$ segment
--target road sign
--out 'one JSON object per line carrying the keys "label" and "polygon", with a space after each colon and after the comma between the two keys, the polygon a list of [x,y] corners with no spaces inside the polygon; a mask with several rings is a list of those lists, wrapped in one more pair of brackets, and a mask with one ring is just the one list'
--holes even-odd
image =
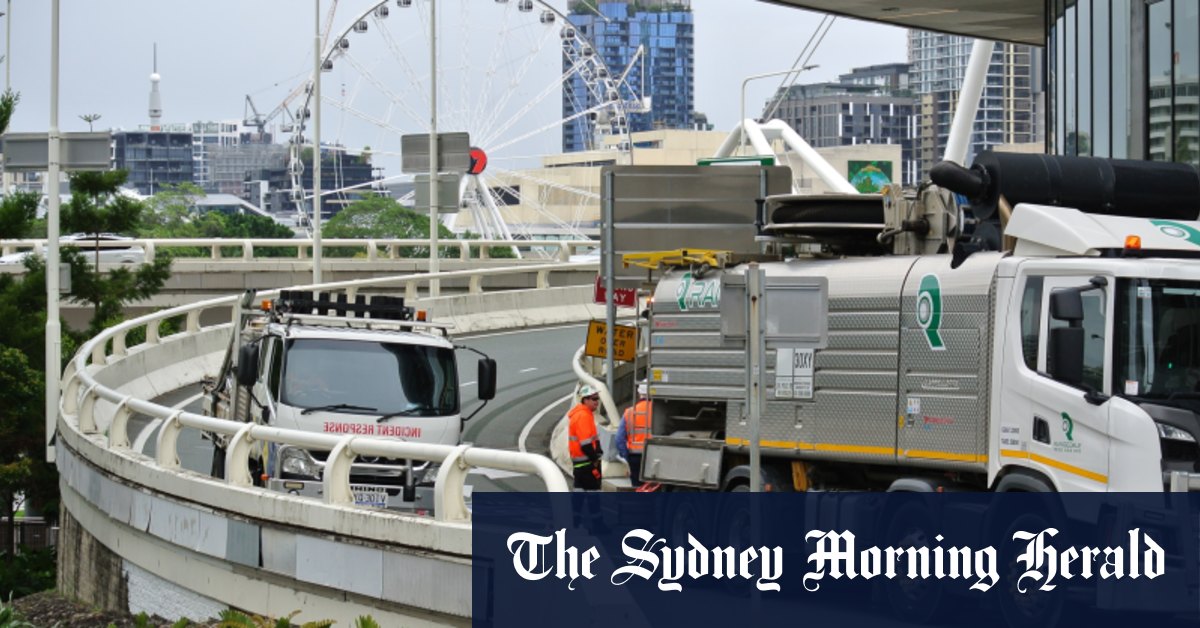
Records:
{"label": "road sign", "polygon": [[[439,213],[453,213],[459,211],[460,193],[460,175],[453,173],[438,173],[438,207]],[[429,175],[425,174],[419,174],[414,177],[414,210],[428,215],[430,202]]]}
{"label": "road sign", "polygon": [[[463,173],[469,171],[471,164],[469,134],[464,132],[438,133],[438,151],[440,156],[438,164],[438,172],[452,172]],[[430,173],[429,144],[429,134],[410,134],[401,136],[402,174],[426,174]]]}
{"label": "road sign", "polygon": [[[617,360],[631,361],[635,359],[637,343],[637,328],[632,326],[617,325],[613,340],[614,356]],[[590,321],[585,346],[585,355],[600,358],[606,357],[606,323],[602,321]]]}
{"label": "road sign", "polygon": [[[615,297],[614,302],[616,306],[632,308],[636,307],[636,290],[631,288],[614,288]],[[605,289],[603,279],[600,275],[597,275],[594,286],[594,303],[603,305],[607,302]]]}
{"label": "road sign", "polygon": [[[107,132],[72,132],[61,134],[61,166],[64,171],[107,170],[111,168],[111,134]],[[9,172],[40,172],[48,170],[49,154],[47,133],[8,133],[3,136],[3,153],[5,170]]]}

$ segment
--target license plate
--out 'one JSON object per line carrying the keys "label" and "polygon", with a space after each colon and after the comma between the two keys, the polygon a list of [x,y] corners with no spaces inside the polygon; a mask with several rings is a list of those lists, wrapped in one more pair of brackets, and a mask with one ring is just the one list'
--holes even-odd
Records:
{"label": "license plate", "polygon": [[382,508],[386,508],[388,495],[386,491],[382,488],[358,486],[359,487],[351,486],[355,504],[360,505]]}

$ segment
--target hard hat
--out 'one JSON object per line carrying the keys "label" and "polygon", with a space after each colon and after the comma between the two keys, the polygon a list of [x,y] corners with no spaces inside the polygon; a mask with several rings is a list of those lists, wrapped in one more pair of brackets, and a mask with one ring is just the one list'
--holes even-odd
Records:
{"label": "hard hat", "polygon": [[646,382],[640,382],[637,386],[637,394],[644,396],[648,394],[648,386]]}
{"label": "hard hat", "polygon": [[593,387],[586,384],[581,387],[579,391],[579,395],[581,399],[595,395],[598,395],[599,391]]}

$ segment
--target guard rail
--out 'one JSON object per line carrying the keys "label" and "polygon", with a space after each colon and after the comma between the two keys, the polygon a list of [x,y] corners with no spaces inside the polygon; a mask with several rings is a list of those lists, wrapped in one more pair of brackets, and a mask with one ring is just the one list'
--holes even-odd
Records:
{"label": "guard rail", "polygon": [[[226,454],[226,482],[233,486],[250,486],[249,465],[250,442],[266,441],[332,451],[324,476],[323,498],[327,503],[349,505],[353,502],[349,479],[350,464],[357,455],[432,461],[442,464],[435,482],[435,517],[442,521],[469,521],[463,487],[467,471],[474,466],[537,475],[550,492],[563,492],[569,490],[562,474],[550,460],[538,455],[459,446],[428,445],[361,436],[334,436],[249,424],[203,416],[127,395],[98,381],[97,374],[139,350],[197,335],[231,329],[232,323],[201,327],[202,314],[207,310],[233,308],[238,296],[227,296],[157,312],[111,327],[84,343],[65,369],[59,419],[89,437],[102,433],[97,421],[97,405],[101,400],[115,406],[101,439],[108,449],[128,450],[130,446],[127,430],[129,419],[136,413],[162,420],[155,462],[163,469],[178,470],[177,436],[184,427],[230,435],[234,439]],[[537,287],[548,287],[549,271],[594,268],[595,263],[583,262],[500,268],[479,269],[337,282],[295,287],[302,290],[345,291],[352,296],[360,289],[403,285],[415,295],[419,285],[427,281],[468,278],[472,291],[478,291],[483,277],[512,274],[538,273]],[[183,330],[163,338],[159,330],[165,320],[184,317]],[[130,347],[129,335],[139,329],[144,339],[143,347]],[[260,293],[265,299],[277,295],[277,290]]]}

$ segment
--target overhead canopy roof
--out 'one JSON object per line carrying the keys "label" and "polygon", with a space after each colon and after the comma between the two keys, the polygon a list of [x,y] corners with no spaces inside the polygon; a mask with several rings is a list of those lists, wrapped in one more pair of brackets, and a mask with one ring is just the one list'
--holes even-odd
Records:
{"label": "overhead canopy roof", "polygon": [[1045,46],[1045,0],[761,0],[768,2],[859,19],[900,26],[993,40]]}

